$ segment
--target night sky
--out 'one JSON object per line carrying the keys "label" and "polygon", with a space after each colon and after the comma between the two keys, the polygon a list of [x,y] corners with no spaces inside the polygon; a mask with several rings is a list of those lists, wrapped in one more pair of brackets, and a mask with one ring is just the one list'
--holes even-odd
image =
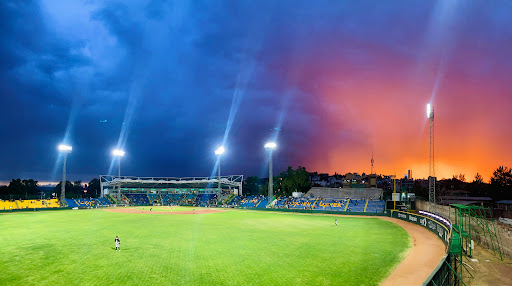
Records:
{"label": "night sky", "polygon": [[499,165],[512,166],[512,1],[410,1],[145,1],[0,1],[0,131],[2,135],[0,181],[8,181],[12,178],[32,178],[42,181],[60,181],[62,162],[56,146],[63,141],[74,146],[68,158],[68,179],[87,181],[99,175],[118,172],[110,151],[117,146],[126,150],[121,166],[123,175],[146,176],[208,176],[216,171],[215,148],[224,143],[227,150],[221,160],[221,173],[265,176],[268,171],[264,143],[275,138],[279,146],[274,155],[274,172],[281,172],[288,166],[305,166],[307,170],[332,173],[369,172],[372,151],[377,173],[404,175],[410,168],[416,178],[428,177],[429,133],[425,107],[429,101],[435,106],[435,137],[436,175],[440,178],[462,173],[471,181],[479,171],[486,181]]}

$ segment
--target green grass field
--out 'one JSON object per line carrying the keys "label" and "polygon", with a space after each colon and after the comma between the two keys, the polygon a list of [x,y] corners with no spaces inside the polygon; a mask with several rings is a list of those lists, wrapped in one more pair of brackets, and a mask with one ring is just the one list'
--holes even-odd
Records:
{"label": "green grass field", "polygon": [[[148,215],[116,213],[95,209],[0,214],[0,285],[378,285],[403,258],[411,244],[409,235],[400,227],[377,218],[360,218],[338,217],[339,227],[334,226],[334,216],[248,211],[243,210],[201,215]],[[120,238],[122,251],[114,251],[114,239],[117,234]]]}

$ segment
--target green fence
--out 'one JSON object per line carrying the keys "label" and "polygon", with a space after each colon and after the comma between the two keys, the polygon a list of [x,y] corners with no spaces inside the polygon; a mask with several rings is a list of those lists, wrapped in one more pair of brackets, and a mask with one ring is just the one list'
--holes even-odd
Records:
{"label": "green fence", "polygon": [[61,207],[57,208],[30,208],[18,209],[0,210],[0,213],[4,213],[21,212],[25,212],[44,211],[49,211],[64,210],[68,210],[73,209],[70,207]]}

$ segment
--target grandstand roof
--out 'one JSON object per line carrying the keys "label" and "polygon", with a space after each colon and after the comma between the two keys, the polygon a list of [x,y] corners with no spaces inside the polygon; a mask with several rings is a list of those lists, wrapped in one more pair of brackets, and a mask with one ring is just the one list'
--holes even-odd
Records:
{"label": "grandstand roof", "polygon": [[221,186],[241,187],[243,180],[243,176],[241,175],[224,176],[218,177],[186,177],[182,178],[172,177],[139,177],[123,176],[119,177],[117,176],[104,175],[100,176],[101,187],[112,187],[133,188],[137,187],[158,188],[164,188],[205,187],[209,187],[216,188],[220,180]]}

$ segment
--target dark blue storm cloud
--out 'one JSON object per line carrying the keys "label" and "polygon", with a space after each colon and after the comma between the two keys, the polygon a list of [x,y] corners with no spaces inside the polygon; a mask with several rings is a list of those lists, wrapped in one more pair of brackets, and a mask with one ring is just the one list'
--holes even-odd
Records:
{"label": "dark blue storm cloud", "polygon": [[[126,156],[122,160],[122,174],[139,176],[209,176],[215,169],[216,159],[213,152],[220,144],[226,143],[227,152],[222,159],[222,174],[265,175],[267,162],[263,144],[270,139],[277,139],[280,148],[274,157],[276,170],[281,171],[288,165],[306,165],[312,157],[328,160],[329,150],[311,147],[320,145],[336,149],[340,142],[355,142],[360,145],[371,145],[362,129],[344,122],[332,130],[321,126],[329,110],[334,108],[320,99],[319,86],[355,85],[359,79],[371,78],[381,74],[404,78],[420,64],[429,40],[433,20],[441,14],[473,13],[478,24],[461,22],[473,28],[462,31],[467,34],[490,30],[482,24],[499,26],[500,21],[509,21],[502,11],[512,11],[510,5],[500,1],[502,9],[480,4],[449,6],[441,1],[81,1],[7,1],[0,1],[0,132],[3,136],[1,153],[0,182],[16,177],[56,181],[60,178],[61,159],[56,148],[61,141],[73,145],[73,151],[68,158],[68,175],[71,180],[88,180],[101,174],[116,173],[110,153],[113,147],[125,148]],[[481,34],[483,42],[493,35]],[[399,58],[394,63],[387,58]],[[400,66],[390,69],[388,64]],[[341,112],[338,117],[348,116]]]}
{"label": "dark blue storm cloud", "polygon": [[[60,177],[60,161],[55,147],[62,141],[73,145],[73,153],[67,158],[70,179],[96,176],[112,171],[110,150],[115,147],[125,148],[127,154],[122,163],[124,174],[144,176],[203,176],[211,173],[215,163],[213,150],[225,140],[228,150],[223,159],[223,172],[237,174],[259,173],[265,162],[263,143],[274,136],[285,107],[290,105],[281,94],[287,90],[276,86],[277,79],[267,80],[264,66],[258,63],[256,57],[263,44],[268,26],[264,18],[272,15],[251,15],[251,8],[237,3],[196,3],[156,1],[131,3],[115,2],[86,2],[80,3],[3,1],[0,11],[2,19],[1,65],[2,121],[0,132],[5,135],[2,151],[4,162],[0,170],[3,180],[19,176],[54,181]],[[259,9],[272,9],[263,5]]]}

